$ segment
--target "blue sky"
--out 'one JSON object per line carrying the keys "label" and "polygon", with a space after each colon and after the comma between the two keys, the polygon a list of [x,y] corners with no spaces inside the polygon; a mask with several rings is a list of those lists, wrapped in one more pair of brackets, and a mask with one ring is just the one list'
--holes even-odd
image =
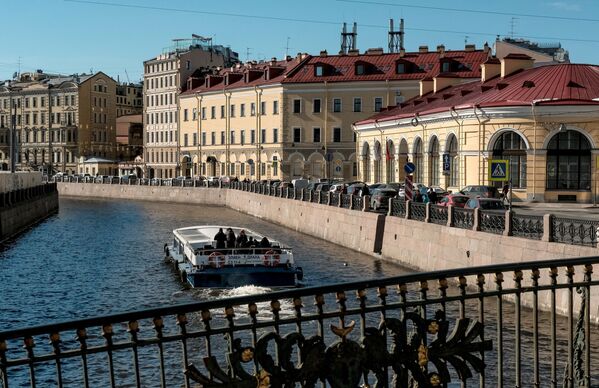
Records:
{"label": "blue sky", "polygon": [[[28,0],[0,0],[3,30],[11,32],[3,36],[0,52],[0,79],[9,79],[21,63],[21,72],[39,69],[70,74],[101,70],[115,78],[126,80],[126,71],[131,81],[139,80],[142,74],[142,62],[156,55],[174,39],[190,37],[192,33],[213,37],[214,43],[229,46],[240,54],[241,60],[246,60],[249,47],[249,59],[280,58],[285,54],[288,37],[290,56],[300,52],[315,54],[324,49],[331,53],[339,52],[341,23],[358,23],[358,48],[362,51],[371,47],[386,47],[388,18],[404,18],[406,27],[405,44],[408,51],[417,50],[418,46],[445,44],[447,49],[462,49],[466,40],[480,47],[486,41],[493,42],[498,34],[502,36],[510,34],[512,17],[515,17],[514,37],[538,37],[537,41],[544,42],[560,41],[569,52],[573,62],[599,64],[599,1],[587,0],[525,0],[504,0],[500,2],[385,0],[303,0],[295,1],[253,0],[230,0],[219,2],[199,0]],[[411,8],[406,5],[489,11],[496,13],[472,13],[434,9]],[[576,19],[572,20],[535,18],[524,14]],[[303,19],[297,21],[279,19]],[[122,5],[112,6],[105,3]],[[139,8],[152,7],[163,9]]]}

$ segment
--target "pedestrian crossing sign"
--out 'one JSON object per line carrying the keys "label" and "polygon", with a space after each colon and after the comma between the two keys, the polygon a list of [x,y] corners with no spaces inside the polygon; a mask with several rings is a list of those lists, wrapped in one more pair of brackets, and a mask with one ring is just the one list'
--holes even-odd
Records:
{"label": "pedestrian crossing sign", "polygon": [[489,181],[509,181],[509,160],[490,160],[489,165]]}

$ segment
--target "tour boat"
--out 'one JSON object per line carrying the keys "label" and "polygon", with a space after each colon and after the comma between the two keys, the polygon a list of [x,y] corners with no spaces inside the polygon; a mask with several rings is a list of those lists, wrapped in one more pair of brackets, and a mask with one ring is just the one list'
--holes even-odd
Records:
{"label": "tour boat", "polygon": [[291,248],[284,247],[277,241],[268,239],[266,246],[247,246],[231,248],[217,248],[215,237],[221,227],[225,235],[230,227],[237,237],[243,229],[248,239],[253,238],[258,244],[266,237],[246,228],[227,226],[192,226],[173,230],[173,245],[165,244],[165,260],[171,263],[176,271],[180,274],[182,281],[195,288],[224,288],[251,285],[270,287],[288,287],[297,285],[296,280],[302,280],[303,274],[301,267],[295,267]]}

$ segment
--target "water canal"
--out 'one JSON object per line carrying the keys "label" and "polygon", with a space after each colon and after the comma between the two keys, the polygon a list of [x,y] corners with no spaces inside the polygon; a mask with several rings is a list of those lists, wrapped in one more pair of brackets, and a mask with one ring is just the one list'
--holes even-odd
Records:
{"label": "water canal", "polygon": [[399,275],[410,271],[395,264],[380,261],[344,248],[226,208],[145,202],[96,200],[61,199],[59,213],[4,246],[0,254],[0,296],[0,331],[15,328],[168,305],[269,290],[250,287],[215,293],[198,290],[184,290],[181,283],[171,270],[162,262],[164,242],[171,240],[173,228],[199,224],[233,224],[248,227],[272,237],[293,247],[297,264],[303,267],[305,275],[303,283],[308,286]]}

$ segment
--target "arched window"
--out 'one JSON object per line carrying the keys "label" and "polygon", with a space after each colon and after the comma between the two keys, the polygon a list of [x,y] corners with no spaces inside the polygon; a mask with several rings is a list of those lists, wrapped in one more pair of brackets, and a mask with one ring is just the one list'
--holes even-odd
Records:
{"label": "arched window", "polygon": [[362,178],[364,182],[369,182],[370,180],[370,154],[369,145],[366,141],[365,143],[364,141],[361,154],[362,160]]}
{"label": "arched window", "polygon": [[396,165],[395,156],[395,149],[394,144],[392,140],[387,140],[387,147],[385,152],[387,165],[386,178],[386,183],[395,182],[395,163]]}
{"label": "arched window", "polygon": [[589,141],[583,135],[576,131],[569,130],[556,134],[550,141],[547,148],[547,174],[546,189],[571,190],[590,190],[591,180],[591,147]]}
{"label": "arched window", "polygon": [[449,143],[447,146],[447,152],[450,157],[449,185],[449,187],[459,187],[459,160],[457,142],[457,138],[452,134],[450,136]]}
{"label": "arched window", "polygon": [[422,142],[420,138],[417,138],[414,145],[413,155],[415,167],[416,167],[415,172],[415,182],[422,183],[424,175],[423,172],[423,163],[422,146]]}
{"label": "arched window", "polygon": [[498,159],[509,160],[509,175],[512,181],[512,187],[517,188],[526,188],[526,176],[527,166],[526,145],[523,139],[518,133],[511,131],[506,131],[500,135],[493,145],[493,159]]}
{"label": "arched window", "polygon": [[430,184],[437,186],[440,184],[439,173],[439,143],[437,137],[433,136],[431,140],[430,147],[430,152],[429,156],[430,160],[429,167],[430,165]]}

